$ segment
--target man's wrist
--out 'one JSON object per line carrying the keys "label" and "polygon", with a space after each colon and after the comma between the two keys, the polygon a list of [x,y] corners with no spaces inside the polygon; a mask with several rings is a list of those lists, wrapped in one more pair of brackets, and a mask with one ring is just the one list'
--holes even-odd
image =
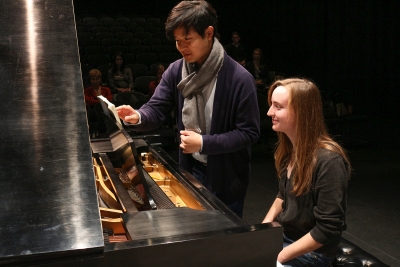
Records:
{"label": "man's wrist", "polygon": [[141,124],[141,115],[137,110],[136,112],[137,114],[139,119],[138,120],[136,124]]}
{"label": "man's wrist", "polygon": [[199,153],[201,153],[203,149],[203,138],[201,135],[201,144],[200,148]]}

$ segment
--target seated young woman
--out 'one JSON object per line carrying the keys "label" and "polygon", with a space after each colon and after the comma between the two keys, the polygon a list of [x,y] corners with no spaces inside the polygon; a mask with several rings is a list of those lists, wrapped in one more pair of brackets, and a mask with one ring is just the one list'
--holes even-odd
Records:
{"label": "seated young woman", "polygon": [[275,153],[275,165],[279,179],[279,193],[263,221],[265,223],[276,221],[284,227],[283,248],[276,260],[284,266],[330,266],[336,255],[342,232],[346,229],[347,188],[351,170],[350,162],[343,148],[329,137],[324,122],[320,92],[315,84],[309,80],[293,78],[276,81],[271,86],[268,93],[268,101],[270,108],[267,114],[272,118],[272,129],[277,132],[278,141]]}
{"label": "seated young woman", "polygon": [[116,97],[119,93],[130,92],[133,90],[134,85],[132,73],[131,69],[125,66],[124,55],[120,52],[116,52],[113,56],[112,68],[108,72],[108,83],[112,91],[113,99],[116,100]]}

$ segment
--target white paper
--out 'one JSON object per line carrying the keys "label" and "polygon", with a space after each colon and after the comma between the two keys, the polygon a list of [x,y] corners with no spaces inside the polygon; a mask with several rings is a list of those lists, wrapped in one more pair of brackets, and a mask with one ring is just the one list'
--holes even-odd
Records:
{"label": "white paper", "polygon": [[106,105],[107,103],[107,107],[112,113],[115,118],[117,126],[121,129],[123,129],[123,127],[122,125],[119,117],[114,104],[109,101],[108,99],[101,95],[100,96],[96,96],[101,100],[99,101],[103,101]]}

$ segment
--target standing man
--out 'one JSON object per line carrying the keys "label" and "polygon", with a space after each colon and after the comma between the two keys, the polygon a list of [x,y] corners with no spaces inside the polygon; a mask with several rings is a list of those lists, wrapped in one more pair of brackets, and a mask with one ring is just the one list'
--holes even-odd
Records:
{"label": "standing man", "polygon": [[177,115],[177,124],[180,131],[181,142],[179,152],[179,163],[239,216],[242,216],[244,200],[249,181],[250,171],[250,151],[251,145],[256,143],[259,137],[259,115],[256,92],[256,86],[253,77],[241,66],[227,55],[218,40],[214,37],[217,30],[217,16],[215,11],[207,1],[182,1],[172,9],[166,23],[166,33],[169,38],[175,40],[178,51],[182,54],[183,58],[171,64],[164,73],[161,81],[151,99],[137,111],[129,106],[118,106],[117,110],[119,117],[126,122],[134,125],[136,131],[153,129],[159,127],[174,107]]}

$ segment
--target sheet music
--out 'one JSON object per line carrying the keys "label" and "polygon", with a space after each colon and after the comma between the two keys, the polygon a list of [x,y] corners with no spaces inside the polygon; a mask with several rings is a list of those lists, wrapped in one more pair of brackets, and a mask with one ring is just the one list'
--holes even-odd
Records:
{"label": "sheet music", "polygon": [[119,117],[114,104],[109,101],[108,99],[101,95],[100,96],[96,96],[100,99],[100,102],[106,104],[108,109],[113,115],[115,119],[117,126],[121,129],[123,129],[123,127],[122,125]]}

